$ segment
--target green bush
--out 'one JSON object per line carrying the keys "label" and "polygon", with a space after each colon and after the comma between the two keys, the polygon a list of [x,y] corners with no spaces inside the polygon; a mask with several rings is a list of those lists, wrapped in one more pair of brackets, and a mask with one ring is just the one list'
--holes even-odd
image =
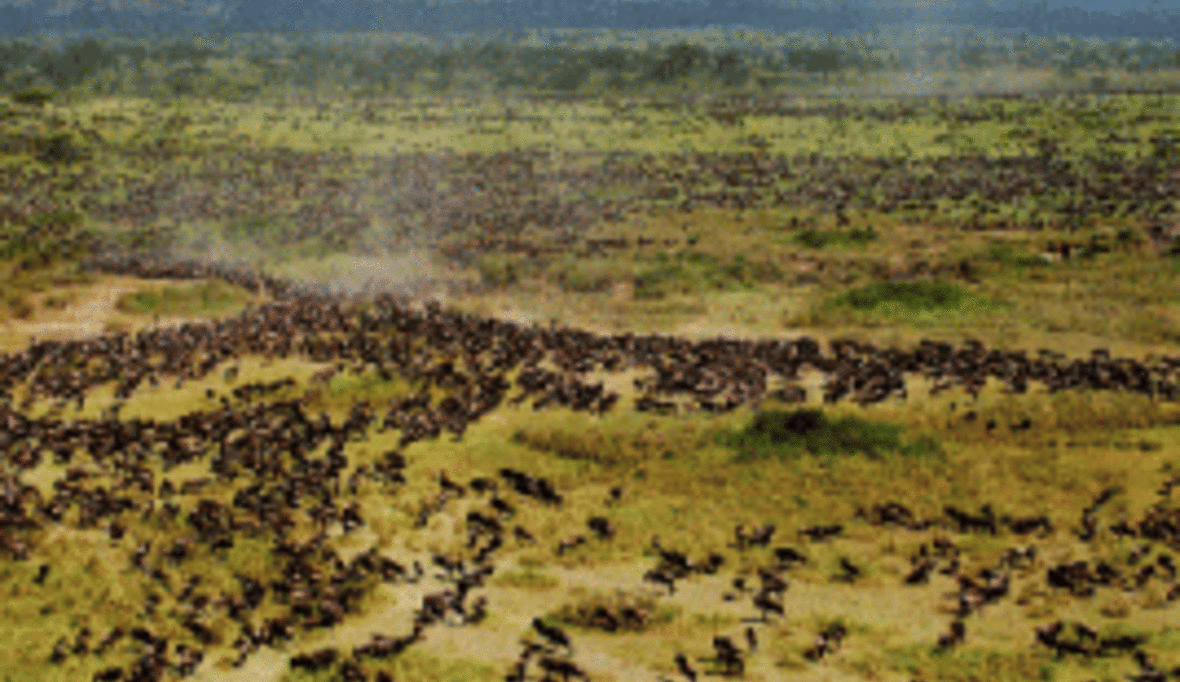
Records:
{"label": "green bush", "polygon": [[849,291],[837,297],[837,303],[846,304],[860,310],[871,310],[885,303],[897,303],[907,309],[915,311],[957,308],[971,296],[970,292],[956,285],[948,283],[917,281],[919,282],[876,282],[867,286]]}
{"label": "green bush", "polygon": [[56,93],[55,89],[41,86],[34,86],[13,93],[12,99],[16,102],[40,107],[53,99]]}
{"label": "green bush", "polygon": [[744,429],[723,431],[717,437],[718,443],[737,450],[736,462],[745,462],[773,458],[781,460],[806,454],[823,457],[860,454],[874,460],[891,453],[912,456],[930,455],[939,452],[939,444],[930,437],[922,436],[910,443],[903,443],[899,436],[905,427],[893,424],[868,422],[855,416],[847,416],[834,421],[829,420],[821,409],[800,409],[793,411],[765,411],[757,415]]}
{"label": "green bush", "polygon": [[92,155],[85,146],[80,144],[72,133],[66,132],[60,132],[38,139],[36,145],[37,149],[36,158],[46,163],[67,163],[88,158]]}

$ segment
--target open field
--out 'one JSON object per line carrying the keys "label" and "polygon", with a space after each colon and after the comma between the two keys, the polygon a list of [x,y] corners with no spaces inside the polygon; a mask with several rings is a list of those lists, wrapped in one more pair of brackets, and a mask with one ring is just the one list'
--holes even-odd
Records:
{"label": "open field", "polygon": [[[676,658],[700,675],[760,680],[1143,680],[1177,678],[1180,514],[1171,492],[1180,475],[1180,240],[1174,203],[1180,191],[1180,102],[1170,73],[1093,72],[1072,77],[1014,66],[1003,96],[795,97],[771,93],[701,97],[671,89],[601,95],[367,94],[319,102],[305,92],[239,101],[23,93],[0,100],[0,478],[0,680],[500,680],[523,659],[528,681],[581,673],[598,682],[690,678]],[[871,89],[873,76],[848,72],[813,85]],[[1110,84],[1153,79],[1160,92],[1114,93]]]}

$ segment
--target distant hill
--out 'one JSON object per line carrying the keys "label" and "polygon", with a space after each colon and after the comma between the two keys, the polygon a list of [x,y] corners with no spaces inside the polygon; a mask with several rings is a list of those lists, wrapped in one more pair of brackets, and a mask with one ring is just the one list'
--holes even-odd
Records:
{"label": "distant hill", "polygon": [[778,0],[454,0],[229,0],[214,2],[193,0],[0,0],[0,35],[15,35],[46,31],[109,31],[128,35],[168,32],[229,33],[259,31],[385,30],[434,34],[481,29],[517,31],[532,28],[613,28],[627,30],[737,26],[775,31],[858,32],[882,25],[903,25],[908,22],[960,24],[1040,35],[1060,34],[1103,37],[1180,38],[1180,10],[1163,10],[1161,0],[901,0],[827,2]]}
{"label": "distant hill", "polygon": [[1174,7],[1168,9],[1158,0],[1078,0],[1068,3],[1057,0],[977,0],[969,4],[965,2],[944,14],[946,20],[952,23],[966,23],[1008,31],[1020,31],[1035,35],[1060,35],[1091,36],[1103,38],[1127,37],[1180,40],[1180,11]]}

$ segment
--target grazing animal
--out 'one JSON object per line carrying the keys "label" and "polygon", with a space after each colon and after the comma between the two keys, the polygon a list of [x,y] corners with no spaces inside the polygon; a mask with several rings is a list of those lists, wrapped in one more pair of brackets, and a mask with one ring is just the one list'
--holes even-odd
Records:
{"label": "grazing animal", "polygon": [[767,546],[770,542],[776,528],[774,524],[766,524],[760,528],[752,531],[746,538],[746,542],[751,546]]}
{"label": "grazing animal", "polygon": [[814,543],[839,534],[843,531],[843,524],[833,524],[831,525],[815,525],[805,527],[799,530],[800,534],[808,536]]}
{"label": "grazing animal", "polygon": [[716,654],[717,661],[723,665],[726,675],[742,674],[744,671],[744,660],[741,652],[733,643],[729,637],[719,636],[715,636],[713,642],[714,649]]}
{"label": "grazing animal", "polygon": [[789,547],[780,547],[773,550],[774,555],[777,561],[784,564],[797,563],[807,563],[807,557],[793,548]]}
{"label": "grazing animal", "polygon": [[510,517],[514,515],[516,510],[513,506],[497,496],[493,496],[489,502],[493,508],[501,515],[505,517]]}
{"label": "grazing animal", "polygon": [[337,649],[331,648],[324,648],[309,654],[297,654],[289,659],[289,663],[292,668],[303,668],[314,671],[326,668],[332,665],[335,661],[338,655]]}
{"label": "grazing animal", "polygon": [[840,557],[840,565],[843,572],[842,579],[848,582],[854,582],[862,573],[861,569],[853,564],[845,557]]}
{"label": "grazing animal", "polygon": [[586,542],[585,536],[581,535],[575,535],[560,542],[556,551],[559,556],[564,554],[568,550],[578,547]]}
{"label": "grazing animal", "polygon": [[940,636],[938,640],[938,648],[945,649],[951,648],[963,642],[965,637],[965,626],[962,620],[956,620],[951,623],[949,633]]}
{"label": "grazing animal", "polygon": [[62,637],[54,645],[50,658],[51,662],[55,663],[60,663],[66,659],[69,649],[68,638]]}
{"label": "grazing animal", "polygon": [[753,605],[761,611],[761,621],[766,622],[768,612],[772,611],[780,616],[784,616],[784,608],[781,601],[775,601],[768,592],[762,591],[755,595],[753,599]]}
{"label": "grazing animal", "polygon": [[667,586],[670,596],[675,594],[675,576],[664,570],[658,569],[653,569],[646,572],[643,577],[644,581],[657,583]]}
{"label": "grazing animal", "polygon": [[689,664],[686,657],[683,653],[677,653],[674,659],[678,669],[690,682],[696,682],[697,677],[697,673]]}
{"label": "grazing animal", "polygon": [[572,677],[583,679],[588,679],[587,674],[572,662],[565,659],[558,659],[547,656],[542,656],[538,661],[539,666],[547,673],[546,677],[552,674],[560,675],[563,681],[566,682]]}
{"label": "grazing animal", "polygon": [[554,646],[564,647],[572,653],[572,645],[566,633],[557,626],[549,626],[544,623],[541,618],[537,617],[532,620],[533,627],[540,635]]}
{"label": "grazing animal", "polygon": [[934,560],[929,558],[923,558],[905,578],[905,584],[910,585],[915,585],[928,583],[929,575],[935,566]]}
{"label": "grazing animal", "polygon": [[112,667],[96,672],[92,678],[92,682],[118,682],[124,679],[125,672],[122,667]]}
{"label": "grazing animal", "polygon": [[764,568],[759,568],[758,573],[762,583],[762,591],[771,594],[775,594],[780,596],[789,588],[789,583],[780,576],[771,570]]}
{"label": "grazing animal", "polygon": [[839,646],[846,633],[846,630],[843,625],[837,623],[828,627],[818,635],[814,646],[804,652],[804,657],[810,660],[815,661],[819,660]]}
{"label": "grazing animal", "polygon": [[492,479],[484,477],[477,477],[470,480],[468,486],[478,494],[484,494],[490,492],[494,492],[497,488],[496,482]]}
{"label": "grazing animal", "polygon": [[595,532],[600,540],[605,540],[613,537],[615,533],[614,526],[604,517],[596,516],[588,519],[587,524],[590,529]]}

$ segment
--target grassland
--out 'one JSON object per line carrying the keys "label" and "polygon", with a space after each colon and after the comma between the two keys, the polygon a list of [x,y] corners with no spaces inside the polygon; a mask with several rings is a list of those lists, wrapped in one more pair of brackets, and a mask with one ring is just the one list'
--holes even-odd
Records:
{"label": "grassland", "polygon": [[[910,349],[920,338],[1082,358],[1103,347],[1115,358],[1173,358],[1180,335],[1180,258],[1172,203],[1179,190],[1177,94],[1044,93],[1020,98],[871,98],[686,96],[676,88],[604,96],[354,95],[318,104],[302,93],[244,101],[75,96],[34,103],[2,99],[4,307],[0,342],[10,358],[39,340],[135,332],[226,318],[271,302],[272,295],[220,281],[145,280],[80,268],[85,255],[104,249],[219,261],[340,291],[391,289],[476,315],[611,333],[659,333],[691,338],[845,338]],[[683,652],[698,670],[713,670],[711,637],[758,629],[760,648],[746,659],[747,680],[1115,680],[1140,669],[1130,656],[1062,657],[1034,642],[1034,628],[1059,619],[1094,626],[1103,636],[1138,635],[1161,670],[1179,666],[1175,609],[1163,571],[1136,585],[1131,552],[1146,542],[1149,560],[1178,548],[1109,530],[1143,518],[1180,462],[1176,404],[1117,391],[1005,392],[992,381],[974,400],[958,387],[928,396],[929,381],[910,377],[908,397],[866,406],[822,403],[816,371],[799,378],[809,397],[802,405],[749,404],[723,414],[638,412],[634,372],[598,373],[623,399],[605,415],[503,404],[463,434],[410,444],[401,487],[365,481],[351,494],[367,523],[350,534],[332,526],[327,543],[346,562],[370,547],[402,563],[464,552],[462,518],[481,504],[470,495],[416,528],[418,507],[438,492],[438,471],[461,483],[510,467],[546,477],[566,499],[558,509],[510,497],[536,545],[507,539],[485,588],[489,617],[478,625],[436,627],[403,655],[360,667],[408,681],[502,679],[536,616],[561,624],[574,639],[576,660],[596,681],[676,678],[673,655]],[[136,545],[151,539],[157,552],[192,533],[187,525],[134,510],[121,513],[122,540],[82,522],[77,511],[21,535],[32,546],[26,559],[0,555],[0,680],[83,680],[141,655],[135,642],[50,663],[58,638],[141,627],[193,646],[180,587],[194,575],[209,598],[246,594],[238,576],[275,577],[274,537],[242,533],[230,550],[198,549],[183,564],[152,557],[171,577],[168,586],[129,565]],[[167,420],[298,397],[339,424],[360,399],[382,406],[423,388],[415,379],[346,368],[325,381],[315,376],[331,365],[298,354],[282,359],[243,355],[213,374],[176,386],[168,379],[116,402],[114,382],[97,387],[78,411],[13,387],[13,403],[28,417],[99,421],[118,402],[120,420]],[[291,655],[333,645],[345,655],[376,632],[404,635],[423,596],[443,584],[429,575],[418,584],[359,581],[357,608],[333,628],[307,629],[232,666],[240,624],[212,606],[201,620],[214,635],[193,675],[197,680],[344,680],[339,664],[314,674],[290,668]],[[912,557],[939,537],[958,545],[962,576],[997,567],[1007,549],[1034,544],[1038,559],[1011,569],[1009,595],[966,616],[967,640],[948,650],[936,644],[955,616],[955,577],[934,573],[927,585],[905,585]],[[733,548],[735,524],[777,526],[775,544],[799,547],[810,560],[789,571],[782,615],[761,623],[748,595],[726,602],[733,580],[771,562],[769,550]],[[2,472],[49,500],[72,466],[87,470],[86,488],[115,485],[113,471],[83,459],[17,467],[20,442],[6,448]],[[717,551],[727,560],[719,572],[685,579],[671,596],[641,579],[659,561],[651,536],[698,559]],[[943,516],[946,504],[974,511],[987,503],[1000,514],[1050,517],[1052,533],[961,533]],[[1080,597],[1046,582],[1047,569],[1074,560],[1115,564],[1129,579]],[[588,611],[635,604],[652,614],[645,627],[609,633],[586,624]],[[398,433],[372,431],[345,446],[347,476],[397,445]],[[935,524],[918,530],[872,524],[862,511],[898,501]],[[822,426],[805,436],[777,438],[773,409],[816,409]],[[148,459],[156,484],[210,475],[209,455],[175,467]],[[216,483],[179,499],[187,512],[202,498],[228,505],[253,480]],[[848,631],[841,648],[816,663],[803,656],[819,632],[838,620]],[[1083,543],[1074,531],[1096,495],[1113,486],[1121,490],[1100,511],[1097,538]],[[1175,78],[1162,72],[1071,75],[1080,85]],[[293,382],[262,398],[231,401],[233,388],[290,377]],[[814,544],[795,534],[798,527],[843,523],[843,535]],[[270,592],[251,615],[256,623],[285,612],[287,604]],[[1011,67],[1035,91],[1060,72]],[[607,516],[617,532],[607,541],[588,535],[589,517]],[[123,492],[139,505],[163,503],[157,487]],[[299,512],[291,536],[309,538],[317,527]],[[559,554],[557,544],[577,532],[591,540]],[[841,576],[841,558],[861,568],[853,582]],[[954,70],[961,83],[983,82],[981,72]],[[33,582],[41,563],[52,567],[42,584]]]}

